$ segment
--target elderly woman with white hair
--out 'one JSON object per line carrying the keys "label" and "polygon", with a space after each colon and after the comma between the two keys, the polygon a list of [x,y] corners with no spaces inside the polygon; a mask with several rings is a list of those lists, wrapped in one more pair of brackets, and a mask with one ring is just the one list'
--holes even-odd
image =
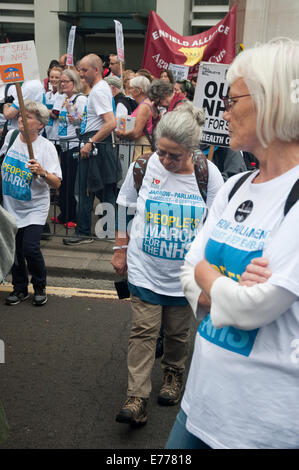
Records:
{"label": "elderly woman with white hair", "polygon": [[153,125],[152,122],[152,102],[148,97],[148,93],[151,85],[149,80],[143,76],[136,76],[130,80],[130,96],[136,101],[138,105],[131,115],[131,116],[136,118],[134,127],[132,131],[126,132],[118,130],[116,133],[118,137],[134,141],[135,142],[134,161],[140,155],[145,153],[151,150]]}
{"label": "elderly woman with white hair", "polygon": [[[127,231],[119,225],[116,235],[115,253],[111,262],[119,275],[124,275],[128,270],[128,279],[131,296],[132,322],[128,353],[128,379],[127,398],[116,419],[120,423],[140,424],[148,421],[146,408],[151,390],[151,372],[155,361],[156,343],[160,328],[162,317],[164,326],[164,353],[161,364],[164,374],[164,380],[157,401],[162,405],[175,405],[180,401],[183,388],[183,377],[187,356],[192,315],[190,307],[182,291],[179,277],[184,258],[194,237],[202,227],[207,211],[223,181],[219,170],[203,156],[196,157],[196,150],[199,146],[204,113],[190,103],[186,103],[176,111],[165,114],[157,126],[156,133],[157,151],[148,157],[145,169],[142,156],[131,164],[127,176],[118,196],[119,214],[122,208],[137,208],[130,232],[131,223],[127,223]],[[139,171],[143,165],[143,178]]]}
{"label": "elderly woman with white hair", "polygon": [[224,102],[226,109],[224,117],[227,121],[233,150],[243,150],[253,153],[259,161],[259,170],[231,177],[220,190],[216,197],[203,230],[193,243],[186,257],[182,278],[184,292],[201,321],[196,338],[192,362],[181,408],[167,444],[166,448],[268,448],[299,448],[299,410],[298,393],[299,385],[298,354],[299,322],[299,203],[299,109],[296,89],[299,73],[299,43],[288,40],[273,40],[267,44],[246,50],[236,57],[227,74],[230,91]]}
{"label": "elderly woman with white hair", "polygon": [[28,135],[32,146],[34,158],[30,158],[25,135],[24,123],[22,117],[18,117],[18,126],[19,130],[11,131],[7,134],[4,144],[1,150],[5,155],[1,169],[3,197],[4,208],[15,217],[18,229],[16,236],[16,260],[12,268],[12,276],[13,292],[6,297],[6,305],[16,305],[29,298],[28,291],[28,270],[31,275],[31,281],[34,289],[33,304],[37,306],[43,305],[47,302],[46,287],[46,270],[43,256],[40,249],[40,238],[47,218],[50,205],[50,187],[58,189],[61,183],[61,171],[55,145],[39,134],[49,120],[49,112],[45,105],[27,100],[25,106]]}

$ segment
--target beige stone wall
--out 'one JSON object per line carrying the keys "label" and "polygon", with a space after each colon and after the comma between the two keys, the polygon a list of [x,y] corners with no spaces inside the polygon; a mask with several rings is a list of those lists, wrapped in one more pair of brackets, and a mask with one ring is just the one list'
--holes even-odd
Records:
{"label": "beige stone wall", "polygon": [[66,52],[67,47],[66,28],[66,23],[59,21],[56,11],[67,11],[67,0],[53,0],[49,1],[41,0],[35,0],[34,4],[35,24],[35,40],[41,80],[42,80],[46,77],[49,64],[52,59],[59,59],[60,55]]}
{"label": "beige stone wall", "polygon": [[246,7],[244,34],[243,42],[246,48],[254,46],[258,42],[266,42],[271,39],[279,36],[288,37],[295,39],[299,39],[299,0],[247,0]]}
{"label": "beige stone wall", "polygon": [[172,29],[179,34],[184,36],[186,35],[190,35],[190,22],[191,0],[157,0],[156,7],[156,12],[165,22]]}

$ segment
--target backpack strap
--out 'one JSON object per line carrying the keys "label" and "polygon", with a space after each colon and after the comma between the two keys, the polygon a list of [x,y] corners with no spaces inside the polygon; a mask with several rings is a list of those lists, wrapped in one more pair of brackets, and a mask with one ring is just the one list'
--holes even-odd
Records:
{"label": "backpack strap", "polygon": [[147,166],[149,159],[153,154],[154,153],[145,153],[147,154],[140,155],[136,160],[134,164],[133,169],[134,186],[138,194],[142,185],[143,179],[145,175]]}
{"label": "backpack strap", "polygon": [[228,201],[232,200],[231,199],[237,191],[241,186],[247,179],[252,173],[252,171],[248,171],[250,172],[245,172],[237,181],[231,190],[228,197]]}
{"label": "backpack strap", "polygon": [[199,190],[204,201],[206,204],[207,198],[207,190],[209,174],[208,168],[208,164],[206,156],[200,151],[195,153],[193,158],[194,166],[194,170],[197,183]]}
{"label": "backpack strap", "polygon": [[16,129],[12,132],[6,153],[8,152],[8,151],[12,146],[14,142],[19,134],[19,130],[17,129]]}
{"label": "backpack strap", "polygon": [[85,95],[82,93],[78,93],[75,97],[73,101],[72,102],[73,106],[75,104],[78,97],[83,96]]}
{"label": "backpack strap", "polygon": [[[208,178],[209,175],[208,170],[208,165],[206,157],[201,153],[197,153],[194,162],[194,169],[195,175],[199,190],[204,201],[206,202],[207,198],[207,194]],[[148,162],[153,153],[148,153],[142,155],[137,158],[134,164],[133,169],[134,186],[137,192],[138,193],[142,185],[143,179],[145,175]]]}
{"label": "backpack strap", "polygon": [[298,179],[293,186],[288,196],[284,209],[284,216],[286,216],[289,211],[296,202],[298,201],[299,197],[299,179]]}
{"label": "backpack strap", "polygon": [[[284,216],[286,216],[289,211],[298,200],[299,198],[299,179],[298,179],[293,186],[287,198],[284,209]],[[243,174],[241,178],[236,182],[229,194],[228,198],[229,202],[233,196],[236,192],[246,180],[252,173],[252,171]]]}

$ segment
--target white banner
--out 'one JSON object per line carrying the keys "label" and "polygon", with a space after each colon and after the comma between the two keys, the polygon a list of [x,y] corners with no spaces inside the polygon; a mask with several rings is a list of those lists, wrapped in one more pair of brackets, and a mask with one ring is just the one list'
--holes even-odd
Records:
{"label": "white banner", "polygon": [[67,58],[66,65],[68,66],[72,66],[74,65],[73,58],[74,45],[75,41],[76,30],[76,26],[72,26],[69,33],[68,43],[67,54]]}
{"label": "white banner", "polygon": [[228,123],[223,118],[223,113],[225,110],[223,98],[228,95],[229,86],[226,80],[226,76],[229,65],[206,62],[202,62],[199,67],[199,71],[193,104],[198,107],[204,108],[206,116],[205,123],[203,130],[202,143],[224,147],[229,147],[230,139],[228,132]]}
{"label": "white banner", "polygon": [[174,77],[175,81],[186,80],[188,79],[189,69],[189,67],[184,65],[181,65],[170,63],[168,68],[172,73]]}
{"label": "white banner", "polygon": [[22,41],[24,42],[6,43],[0,44],[0,85],[22,82],[26,80],[32,80],[36,79],[40,80],[39,69],[34,41]]}
{"label": "white banner", "polygon": [[123,29],[122,25],[119,21],[115,20],[114,19],[115,25],[116,44],[118,59],[122,62],[124,62],[124,42]]}

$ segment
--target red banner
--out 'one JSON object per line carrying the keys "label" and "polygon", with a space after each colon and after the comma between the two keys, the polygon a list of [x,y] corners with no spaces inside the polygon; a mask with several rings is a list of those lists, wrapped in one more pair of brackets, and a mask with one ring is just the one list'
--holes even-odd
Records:
{"label": "red banner", "polygon": [[142,67],[148,69],[155,77],[159,77],[161,69],[168,69],[170,64],[189,66],[189,79],[198,75],[199,62],[203,61],[230,64],[233,60],[236,54],[236,6],[234,6],[225,17],[217,25],[202,33],[190,36],[182,36],[171,30],[163,20],[152,10],[149,18],[143,63]]}

